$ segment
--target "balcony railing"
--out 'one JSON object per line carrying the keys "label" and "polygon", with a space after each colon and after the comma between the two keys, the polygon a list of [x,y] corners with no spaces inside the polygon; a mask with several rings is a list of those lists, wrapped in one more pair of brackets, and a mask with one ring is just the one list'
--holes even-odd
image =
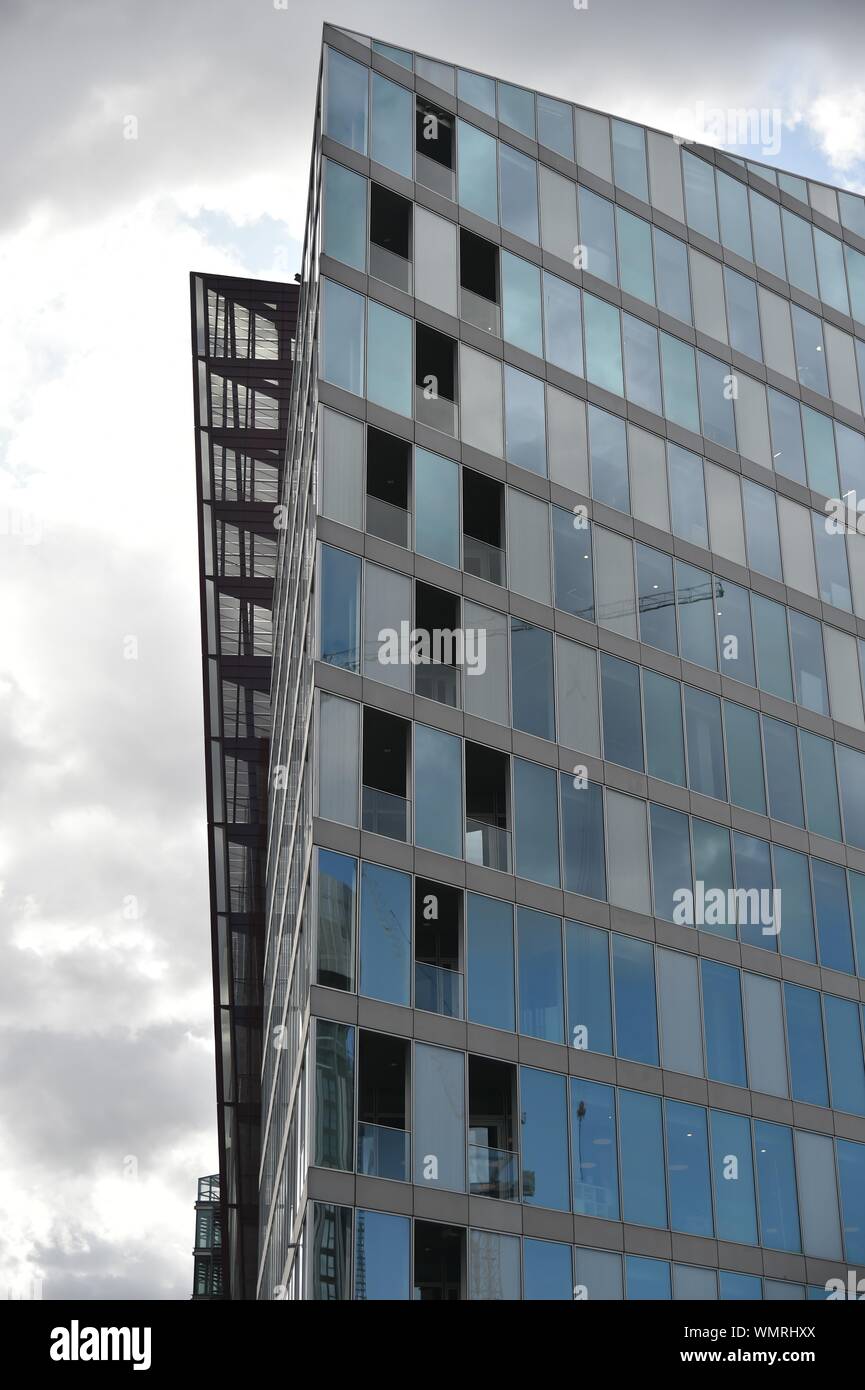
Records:
{"label": "balcony railing", "polygon": [[457,436],[458,412],[455,403],[443,396],[427,397],[425,386],[415,385],[415,417],[417,421],[448,435]]}
{"label": "balcony railing", "polygon": [[517,1153],[469,1144],[469,1178],[471,1195],[514,1201],[519,1200],[519,1159]]}
{"label": "balcony railing", "polygon": [[446,198],[453,201],[454,195],[454,172],[437,161],[431,159],[418,151],[415,156],[415,178],[417,182]]}
{"label": "balcony railing", "polygon": [[367,492],[366,497],[366,532],[407,549],[410,542],[410,531],[411,515],[406,509],[399,507]]}
{"label": "balcony railing", "polygon": [[362,828],[367,831],[405,842],[409,839],[410,823],[410,803],[407,799],[364,784],[362,791]]}
{"label": "balcony railing", "polygon": [[506,872],[510,870],[510,833],[506,830],[488,823],[466,818],[466,859],[474,864]]}
{"label": "balcony railing", "polygon": [[457,708],[460,704],[460,673],[456,667],[424,661],[415,667],[415,694]]}
{"label": "balcony railing", "polygon": [[499,337],[501,333],[500,322],[500,310],[498,304],[461,286],[460,293],[460,316],[483,331]]}
{"label": "balcony railing", "polygon": [[463,567],[466,572],[498,585],[505,585],[505,551],[464,532],[463,539]]}
{"label": "balcony railing", "polygon": [[370,242],[370,275],[410,294],[412,286],[412,263],[405,258],[376,243]]}
{"label": "balcony railing", "polygon": [[364,1175],[401,1181],[408,1181],[410,1169],[410,1133],[401,1129],[364,1122],[358,1122],[357,1172]]}
{"label": "balcony railing", "polygon": [[415,1008],[457,1019],[464,1018],[463,991],[463,977],[461,973],[444,967],[439,967],[425,962],[415,961]]}

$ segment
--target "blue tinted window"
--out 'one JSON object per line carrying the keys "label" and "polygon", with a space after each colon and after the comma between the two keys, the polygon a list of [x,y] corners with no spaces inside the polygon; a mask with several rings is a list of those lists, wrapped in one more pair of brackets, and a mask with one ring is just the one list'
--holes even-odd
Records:
{"label": "blue tinted window", "polygon": [[612,138],[614,173],[614,181],[621,188],[645,202],[649,201],[644,132],[642,127],[612,118]]}
{"label": "blue tinted window", "polygon": [[759,717],[757,712],[729,701],[724,701],[727,754],[730,782],[730,799],[734,804],[761,814],[766,813]]}
{"label": "blue tinted window", "polygon": [[458,70],[458,93],[459,99],[473,106],[487,115],[492,117],[496,116],[495,97],[495,84],[492,79],[463,70]]}
{"label": "blue tinted window", "polygon": [[847,291],[842,242],[819,228],[814,226],[814,243],[821,299],[839,312],[845,314],[850,314],[850,308]]}
{"label": "blue tinted window", "polygon": [[725,1301],[762,1301],[762,1286],[760,1277],[756,1275],[739,1274],[721,1270],[719,1274],[720,1300]]}
{"label": "blue tinted window", "polygon": [[505,340],[539,357],[543,355],[541,320],[540,270],[529,262],[502,251],[501,264],[503,315],[503,335]]}
{"label": "blue tinted window", "polygon": [[802,419],[807,477],[809,486],[829,497],[837,497],[839,490],[834,435],[829,417],[802,404]]}
{"label": "blue tinted window", "polygon": [[708,531],[702,458],[676,445],[668,443],[667,453],[673,534],[679,538],[708,549]]}
{"label": "blue tinted window", "polygon": [[324,133],[330,138],[365,155],[367,148],[368,69],[328,46],[326,50],[325,107]]}
{"label": "blue tinted window", "polygon": [[462,757],[461,739],[416,723],[414,758],[415,786],[415,841],[418,846],[458,858],[462,855],[463,844]]}
{"label": "blue tinted window", "polygon": [[750,1120],[745,1116],[712,1110],[710,1114],[712,1158],[715,1198],[716,1232],[718,1239],[753,1245],[757,1243],[757,1228]]}
{"label": "blue tinted window", "polygon": [[586,294],[584,298],[585,331],[586,341],[586,376],[589,381],[619,396],[624,396],[623,372],[620,331],[620,316],[618,310],[593,296]]}
{"label": "blue tinted window", "polygon": [[686,244],[655,227],[653,231],[657,293],[657,305],[660,310],[688,324],[692,321]]}
{"label": "blue tinted window", "polygon": [[824,967],[852,974],[854,972],[846,878],[843,868],[815,858],[811,860],[818,936],[820,951],[820,962]]}
{"label": "blue tinted window", "polygon": [[655,299],[651,230],[650,224],[643,219],[635,216],[621,208],[616,207],[616,223],[619,251],[619,276],[622,290],[650,304],[655,304]]}
{"label": "blue tinted window", "polygon": [[519,1032],[555,1042],[562,1042],[564,1038],[563,978],[562,973],[562,926],[559,918],[522,907],[518,909],[518,959],[520,1011],[519,1016]]}
{"label": "blue tinted window", "polygon": [[640,641],[675,655],[678,651],[675,609],[672,560],[670,556],[653,548],[637,544],[636,551]]}
{"label": "blue tinted window", "polygon": [[526,1238],[523,1243],[524,1255],[524,1296],[525,1300],[573,1301],[572,1255],[570,1246],[563,1243],[537,1240]]}
{"label": "blue tinted window", "polygon": [[690,227],[715,241],[719,240],[714,174],[714,167],[683,149],[682,155],[687,223]]}
{"label": "blue tinted window", "polygon": [[566,1098],[566,1078],[560,1075],[521,1066],[520,1071],[521,1144],[523,1199],[526,1203],[561,1210],[568,1210],[570,1206],[568,1162],[568,1144]]}
{"label": "blue tinted window", "polygon": [[786,615],[784,606],[752,591],[751,604],[759,688],[780,698],[792,701],[793,691],[789,643]]}
{"label": "blue tinted window", "polygon": [[616,1033],[616,1050],[618,1057],[658,1066],[657,1018],[653,950],[650,943],[615,933],[612,938],[615,999]]}
{"label": "blue tinted window", "polygon": [[786,274],[779,208],[778,205],[752,190],[750,195],[754,248],[754,258],[757,264],[783,280]]}
{"label": "blue tinted window", "polygon": [[676,681],[645,668],[643,672],[643,689],[646,735],[646,770],[650,775],[681,786],[685,785],[685,764],[680,684]]}
{"label": "blue tinted window", "polygon": [[788,608],[796,697],[797,701],[815,712],[829,715],[827,685],[820,623],[796,609]]}
{"label": "blue tinted window", "polygon": [[566,939],[568,1020],[568,1043],[588,1050],[608,1054],[612,1053],[612,1032],[610,994],[609,940],[608,932],[583,924],[570,921],[565,923]]}
{"label": "blue tinted window", "polygon": [[837,1138],[836,1145],[846,1259],[859,1262],[865,1261],[865,1145]]}
{"label": "blue tinted window", "polygon": [[792,1133],[789,1128],[755,1119],[754,1129],[760,1208],[761,1242],[766,1248],[798,1252],[801,1248],[792,1141]]}
{"label": "blue tinted window", "polygon": [[363,395],[364,359],[364,316],[365,302],[363,297],[332,281],[323,280],[321,371],[322,377],[333,384],[358,396]]}
{"label": "blue tinted window", "polygon": [[455,568],[459,568],[460,525],[459,520],[459,466],[451,460],[418,448],[415,452],[415,548],[418,553]]}
{"label": "blue tinted window", "polygon": [[775,498],[773,492],[743,477],[742,482],[742,495],[749,565],[764,574],[781,582],[782,578],[781,556]]}
{"label": "blue tinted window", "polygon": [[799,402],[769,387],[768,396],[774,467],[777,472],[789,478],[804,484],[806,480],[805,462]]}
{"label": "blue tinted window", "polygon": [[499,145],[501,193],[501,226],[535,245],[539,243],[537,184],[537,167],[534,161],[518,151],[503,143]]}
{"label": "blue tinted window", "polygon": [[577,1077],[571,1077],[571,1131],[573,1162],[573,1210],[580,1214],[615,1220],[619,1219],[615,1097],[614,1088]]}
{"label": "blue tinted window", "polygon": [[690,1234],[711,1237],[713,1233],[712,1202],[709,1169],[706,1110],[698,1106],[667,1100],[665,1104],[670,1204],[670,1225],[672,1229]]}
{"label": "blue tinted window", "polygon": [[801,385],[807,386],[825,396],[829,395],[822,327],[820,318],[795,305],[791,305],[795,351],[798,379]]}
{"label": "blue tinted window", "polygon": [[750,613],[749,592],[725,579],[718,578],[716,582],[716,604],[719,644],[721,655],[721,673],[751,685],[755,685],[755,674]]}
{"label": "blue tinted window", "polygon": [[562,808],[562,827],[564,862],[564,886],[568,891],[602,900],[606,899],[605,855],[602,788],[591,781],[584,787],[574,787],[575,778],[568,773],[562,773],[560,777]]}
{"label": "blue tinted window", "polygon": [[784,954],[816,963],[816,956],[808,860],[805,855],[776,845],[773,850],[775,886],[781,894],[782,912],[782,941]]}
{"label": "blue tinted window", "polygon": [[468,1017],[473,1022],[487,1026],[510,1030],[515,1029],[513,911],[510,905],[502,901],[469,894],[467,900],[467,931]]}
{"label": "blue tinted window", "polygon": [[355,672],[359,671],[359,623],[361,558],[328,546],[322,546],[321,601],[321,661]]}
{"label": "blue tinted window", "polygon": [[591,536],[590,526],[577,526],[574,514],[554,505],[552,511],[555,587],[555,607],[592,622],[594,617]]}
{"label": "blue tinted window", "polygon": [[513,726],[525,732],[550,740],[555,740],[555,727],[553,685],[553,634],[547,630],[535,627],[522,619],[511,618],[511,642]]}
{"label": "blue tinted window", "polygon": [[533,92],[504,83],[498,82],[499,120],[532,140],[535,136],[535,117]]}
{"label": "blue tinted window", "polygon": [[617,284],[616,251],[613,204],[587,189],[582,185],[578,185],[580,243],[585,249],[585,262],[583,268],[590,274],[611,284]]}
{"label": "blue tinted window", "polygon": [[832,742],[800,727],[799,734],[808,827],[811,831],[837,840],[841,840],[841,830],[834,756]]}
{"label": "blue tinted window", "polygon": [[842,491],[846,492],[852,490],[856,492],[857,498],[862,499],[865,494],[865,436],[835,421],[835,432],[838,464]]}
{"label": "blue tinted window", "polygon": [[537,95],[538,142],[544,145],[570,160],[574,160],[574,136],[572,108],[565,103],[548,97]]}
{"label": "blue tinted window", "polygon": [[731,371],[730,366],[699,351],[697,355],[699,372],[700,400],[703,435],[732,450],[736,449],[736,437],[733,401],[730,393]]}
{"label": "blue tinted window", "polygon": [[671,1299],[670,1266],[668,1262],[650,1258],[627,1255],[625,1259],[626,1287],[628,1301],[638,1301],[647,1300],[654,1301]]}
{"label": "blue tinted window", "polygon": [[497,144],[494,138],[459,119],[458,124],[458,138],[459,204],[494,224],[498,221],[498,192],[496,154]]}
{"label": "blue tinted window", "polygon": [[580,290],[548,272],[544,272],[543,281],[546,357],[553,364],[576,375],[583,375]]}
{"label": "blue tinted window", "polygon": [[859,975],[865,977],[865,876],[851,870],[849,874],[850,897],[852,908]]}
{"label": "blue tinted window", "polygon": [[755,282],[728,268],[724,268],[724,276],[731,348],[762,362],[762,352],[756,288]]}
{"label": "blue tinted window", "polygon": [[826,994],[824,998],[825,1025],[831,1083],[832,1106],[837,1109],[865,1116],[865,1067],[863,1063],[862,1035],[860,1029],[860,1012],[855,1002]]}
{"label": "blue tinted window", "polygon": [[762,717],[770,816],[803,827],[804,819],[797,744],[797,731],[793,725],[764,716]]}
{"label": "blue tinted window", "polygon": [[719,169],[716,173],[721,242],[724,246],[747,260],[753,260],[747,186]]}
{"label": "blue tinted window", "polygon": [[837,534],[826,531],[826,517],[812,511],[812,522],[820,596],[822,601],[851,612],[852,607],[845,538],[843,534]]}
{"label": "blue tinted window", "polygon": [[703,958],[701,964],[703,1010],[707,1060],[707,1072],[710,1079],[728,1084],[743,1086],[747,1084],[739,971],[733,967]]}
{"label": "blue tinted window", "polygon": [[783,235],[785,244],[787,272],[790,283],[817,298],[818,291],[811,226],[810,222],[782,207],[781,214]]}
{"label": "blue tinted window", "polygon": [[667,1227],[667,1208],[665,1190],[665,1168],[660,1097],[620,1089],[618,1096],[619,1107],[623,1218],[627,1222],[659,1228]]}
{"label": "blue tinted window", "polygon": [[506,451],[508,461],[543,476],[547,473],[546,457],[544,383],[537,378],[506,365],[504,374],[505,390]]}
{"label": "blue tinted window", "polygon": [[412,320],[374,301],[368,300],[368,353],[367,394],[370,401],[396,413],[410,418],[412,412],[411,366],[412,362]]}
{"label": "blue tinted window", "polygon": [[[409,1300],[411,1296],[410,1287],[410,1254],[411,1222],[409,1218],[376,1211],[356,1210],[355,1300]],[[361,1250],[363,1254],[362,1264],[359,1258]]]}
{"label": "blue tinted window", "polygon": [[714,597],[714,580],[710,574],[680,561],[675,561],[675,573],[681,656],[685,659],[710,669],[717,669]]}
{"label": "blue tinted window", "polygon": [[630,512],[627,451],[625,422],[618,417],[590,405],[587,412],[588,433],[592,475],[592,495],[598,501],[624,512]]}
{"label": "blue tinted window", "polygon": [[784,989],[792,1089],[794,1099],[822,1106],[828,1106],[828,1093],[819,992],[785,982]]}
{"label": "blue tinted window", "polygon": [[764,904],[772,902],[771,893],[773,887],[769,844],[764,841],[740,832],[734,832],[733,839],[734,847],[736,888],[752,895],[740,909],[739,934],[741,941],[760,948],[777,951],[777,936],[769,932],[764,933],[763,928],[769,925],[763,918]]}
{"label": "blue tinted window", "polygon": [[655,915],[673,922],[675,907],[680,900],[675,895],[684,889],[690,891],[692,882],[688,816],[655,803],[650,803],[650,818]]}
{"label": "blue tinted window", "polygon": [[366,268],[367,219],[366,212],[367,180],[331,160],[325,160],[324,216],[324,253],[361,271]]}
{"label": "blue tinted window", "polygon": [[721,725],[720,702],[717,697],[691,686],[684,686],[685,721],[687,737],[689,784],[692,790],[722,800],[726,799],[723,744]]}
{"label": "blue tinted window", "polygon": [[697,397],[696,371],[693,348],[661,331],[660,341],[664,394],[664,414],[673,422],[695,433],[700,433],[700,420]]}
{"label": "blue tinted window", "polygon": [[519,876],[559,887],[558,830],[556,776],[553,770],[519,759],[514,759],[514,815],[516,846],[516,871]]}
{"label": "blue tinted window", "polygon": [[372,120],[370,154],[371,159],[410,180],[413,175],[413,98],[409,90],[384,78],[375,71],[372,75]]}
{"label": "blue tinted window", "polygon": [[639,669],[636,665],[601,652],[601,684],[605,758],[639,771],[643,770],[642,734]]}
{"label": "blue tinted window", "polygon": [[627,398],[634,403],[658,415],[662,414],[661,387],[658,352],[658,337],[656,328],[628,314],[622,314],[626,392]]}
{"label": "blue tinted window", "polygon": [[407,1006],[410,1002],[410,969],[412,945],[411,912],[411,879],[409,875],[369,863],[362,863],[361,874],[360,980],[360,992],[368,996]]}
{"label": "blue tinted window", "polygon": [[377,53],[411,72],[413,67],[412,54],[404,50],[373,40],[372,45],[372,50]]}
{"label": "blue tinted window", "polygon": [[[691,823],[692,829],[695,882],[703,882],[707,894],[712,890],[719,890],[725,895],[724,902],[728,901],[726,896],[733,887],[732,863],[729,831],[725,828],[694,817]],[[736,935],[736,925],[723,920],[718,923],[706,922],[703,929],[733,939]]]}

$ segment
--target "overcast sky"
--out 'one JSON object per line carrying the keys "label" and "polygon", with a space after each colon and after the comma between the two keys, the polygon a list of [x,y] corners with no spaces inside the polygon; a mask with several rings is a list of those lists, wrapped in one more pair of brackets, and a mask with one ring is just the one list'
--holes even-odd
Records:
{"label": "overcast sky", "polygon": [[780,111],[782,146],[772,163],[865,190],[865,5],[859,0],[591,0],[581,11],[569,0],[78,0],[4,0],[0,9],[0,1054],[0,1297],[23,1293],[39,1278],[44,1297],[187,1298],[191,1292],[194,1181],[216,1167],[188,294],[189,269],[289,279],[299,266],[320,31],[324,19],[678,133],[688,111],[750,107]]}

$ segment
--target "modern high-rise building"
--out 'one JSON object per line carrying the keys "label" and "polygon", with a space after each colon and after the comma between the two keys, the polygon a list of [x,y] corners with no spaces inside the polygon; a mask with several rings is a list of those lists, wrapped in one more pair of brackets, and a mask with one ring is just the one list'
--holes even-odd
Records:
{"label": "modern high-rise building", "polygon": [[219,1300],[224,1297],[222,1249],[222,1210],[220,1200],[220,1182],[219,1173],[199,1178],[195,1208],[195,1234],[193,1292],[192,1297],[194,1301]]}
{"label": "modern high-rise building", "polygon": [[[193,276],[216,998],[229,1296],[268,1299],[818,1299],[865,1268],[865,539],[833,499],[865,494],[865,205],[861,197],[326,25],[300,289]],[[226,326],[239,305],[256,341],[227,346]]]}

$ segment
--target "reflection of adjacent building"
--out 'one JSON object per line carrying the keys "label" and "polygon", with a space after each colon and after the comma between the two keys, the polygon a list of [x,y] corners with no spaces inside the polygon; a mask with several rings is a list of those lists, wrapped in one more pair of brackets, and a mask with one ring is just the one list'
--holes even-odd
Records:
{"label": "reflection of adjacent building", "polygon": [[196,1216],[194,1258],[194,1284],[192,1296],[194,1300],[212,1300],[224,1298],[224,1290],[222,1256],[222,1223],[219,1174],[198,1179],[198,1195],[195,1207]]}

